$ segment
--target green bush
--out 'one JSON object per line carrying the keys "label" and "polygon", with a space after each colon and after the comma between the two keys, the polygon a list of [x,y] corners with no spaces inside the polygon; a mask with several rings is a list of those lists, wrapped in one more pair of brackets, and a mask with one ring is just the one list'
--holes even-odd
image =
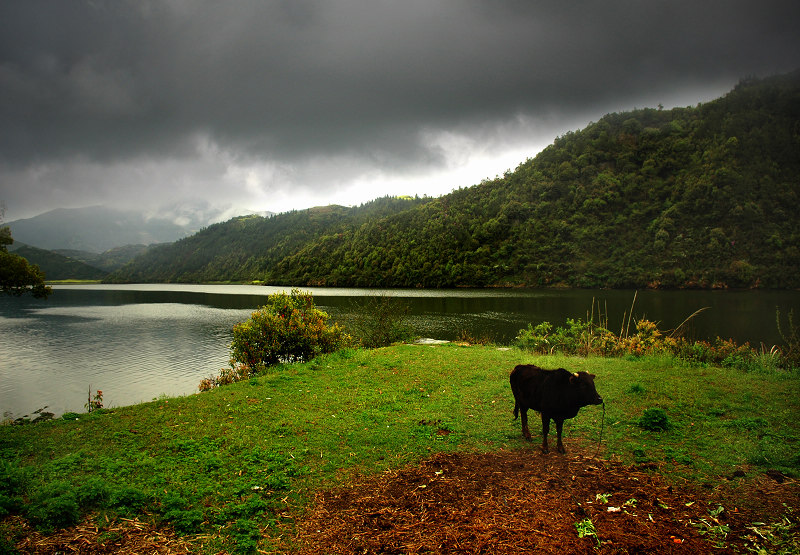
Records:
{"label": "green bush", "polygon": [[21,496],[24,491],[27,480],[27,475],[24,469],[18,467],[10,463],[0,459],[0,519],[9,514],[18,512],[21,508],[23,503]]}
{"label": "green bush", "polygon": [[270,504],[259,496],[255,495],[249,495],[238,499],[244,499],[244,502],[232,502],[224,506],[219,512],[215,519],[218,524],[224,524],[235,520],[256,517],[267,511],[271,508]]}
{"label": "green bush", "polygon": [[327,325],[328,314],[316,308],[311,294],[294,289],[289,296],[281,292],[269,296],[268,304],[252,313],[250,319],[234,326],[232,343],[230,348],[232,367],[237,363],[248,367],[253,374],[264,368],[282,363],[307,361],[320,354],[333,352],[350,344],[352,340],[338,324]]}
{"label": "green bush", "polygon": [[77,522],[81,514],[76,492],[68,482],[55,482],[40,490],[34,501],[28,508],[28,516],[40,529],[49,530],[71,526]]}
{"label": "green bush", "polygon": [[607,355],[614,353],[617,349],[617,338],[604,327],[582,319],[567,318],[565,327],[554,327],[548,322],[543,322],[534,327],[530,324],[517,335],[515,344],[522,349],[545,354],[551,354],[555,352],[585,356],[591,353]]}
{"label": "green bush", "polygon": [[514,343],[521,349],[537,353],[549,353],[552,346],[549,338],[549,334],[552,329],[552,325],[548,322],[543,322],[534,327],[532,324],[528,324],[527,328],[520,330]]}
{"label": "green bush", "polygon": [[174,493],[168,493],[161,501],[161,508],[162,518],[171,523],[177,532],[184,534],[193,533],[198,531],[203,522],[203,513],[198,509],[191,508],[191,504],[185,499],[179,495]]}
{"label": "green bush", "polygon": [[585,322],[580,318],[576,320],[571,318],[567,318],[566,323],[567,327],[559,327],[552,333],[550,338],[552,343],[556,349],[566,354],[586,354],[588,350],[588,346],[591,345],[593,332],[591,323]]}
{"label": "green bush", "polygon": [[111,497],[111,488],[103,479],[96,477],[89,477],[80,487],[77,492],[77,499],[80,505],[83,509],[94,508],[99,508],[106,507],[110,501]]}
{"label": "green bush", "polygon": [[232,528],[231,533],[236,545],[236,552],[241,553],[252,553],[256,552],[258,542],[262,535],[257,523],[249,519],[239,519],[234,524]]}
{"label": "green bush", "polygon": [[367,348],[375,348],[388,346],[396,342],[407,341],[413,337],[413,331],[406,321],[410,309],[408,305],[385,294],[375,296],[366,297],[354,307],[355,318],[350,327],[363,346]]}
{"label": "green bush", "polygon": [[660,408],[648,408],[650,409],[645,409],[638,423],[643,429],[650,431],[663,431],[667,430],[672,426],[665,411]]}
{"label": "green bush", "polygon": [[110,505],[116,509],[120,514],[134,514],[145,507],[150,503],[150,499],[145,493],[138,489],[126,486],[111,493]]}
{"label": "green bush", "polygon": [[10,494],[18,494],[23,492],[27,479],[27,474],[24,469],[4,460],[0,459],[0,493]]}

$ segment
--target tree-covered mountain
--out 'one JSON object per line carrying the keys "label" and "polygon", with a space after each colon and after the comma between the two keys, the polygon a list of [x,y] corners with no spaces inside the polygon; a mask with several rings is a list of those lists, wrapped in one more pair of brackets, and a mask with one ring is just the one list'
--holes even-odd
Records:
{"label": "tree-covered mountain", "polygon": [[262,279],[266,268],[271,268],[309,245],[324,239],[329,233],[337,233],[397,214],[432,201],[432,199],[392,198],[387,197],[373,201],[357,208],[330,206],[290,212],[268,217],[254,215],[237,217],[226,222],[212,225],[191,236],[170,244],[152,246],[143,254],[109,277],[109,281],[156,282],[245,281]]}
{"label": "tree-covered mountain", "polygon": [[105,277],[109,272],[89,265],[77,259],[64,256],[55,252],[28,246],[22,246],[13,252],[26,259],[29,263],[38,265],[47,280],[77,279],[90,280],[99,280]]}
{"label": "tree-covered mountain", "polygon": [[283,214],[269,218],[240,218],[212,226],[173,244],[154,247],[111,277],[118,281],[194,281],[259,279],[271,284],[394,287],[515,286],[634,287],[800,287],[800,108],[800,73],[796,72],[763,80],[745,79],[724,97],[695,107],[639,110],[608,115],[582,129],[557,138],[554,143],[504,176],[434,199],[381,199],[357,208],[332,207]]}
{"label": "tree-covered mountain", "polygon": [[131,244],[113,248],[101,253],[96,253],[85,251],[66,249],[57,249],[53,252],[72,259],[78,260],[90,266],[104,270],[105,274],[111,272],[120,268],[148,249],[148,245],[138,244]]}

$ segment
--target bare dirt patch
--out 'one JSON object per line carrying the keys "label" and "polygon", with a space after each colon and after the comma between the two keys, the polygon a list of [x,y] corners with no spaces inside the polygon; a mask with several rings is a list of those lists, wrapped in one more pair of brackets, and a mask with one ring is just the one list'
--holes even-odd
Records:
{"label": "bare dirt patch", "polygon": [[[366,479],[352,486],[318,494],[311,512],[302,520],[296,541],[301,553],[684,553],[731,553],[764,544],[749,527],[754,522],[771,522],[799,505],[800,491],[796,482],[785,480],[781,483],[765,476],[748,480],[721,478],[721,483],[698,488],[671,486],[650,467],[629,466],[590,457],[591,449],[582,449],[573,442],[567,455],[543,455],[530,449],[479,454],[454,453],[437,455],[415,466]],[[579,537],[578,530],[589,531],[588,520],[597,534]]]}
{"label": "bare dirt patch", "polygon": [[[711,485],[670,485],[652,465],[628,466],[594,457],[594,448],[584,448],[572,439],[567,455],[542,455],[535,448],[487,453],[440,453],[419,464],[359,480],[350,486],[318,493],[310,510],[297,520],[297,532],[284,531],[282,552],[319,555],[323,554],[480,553],[492,554],[551,553],[680,553],[685,554],[710,553],[777,552],[776,545],[768,542],[768,527],[753,528],[753,522],[774,523],[789,514],[781,553],[800,553],[800,534],[797,511],[800,507],[800,483],[775,472],[764,474],[734,472]],[[169,529],[136,519],[119,519],[98,527],[93,517],[76,526],[48,535],[33,530],[22,518],[12,517],[5,521],[22,534],[15,546],[21,553],[143,553],[180,554],[195,552],[197,537],[178,537]],[[578,536],[579,527],[588,532],[586,521],[590,521],[596,535]]]}

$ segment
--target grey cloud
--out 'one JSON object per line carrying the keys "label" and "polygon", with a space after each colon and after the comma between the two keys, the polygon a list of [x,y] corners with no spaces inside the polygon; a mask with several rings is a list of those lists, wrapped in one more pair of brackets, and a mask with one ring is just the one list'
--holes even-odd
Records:
{"label": "grey cloud", "polygon": [[130,164],[142,159],[190,161],[198,156],[198,136],[207,138],[242,163],[268,163],[295,168],[299,174],[315,174],[300,167],[307,160],[339,160],[342,165],[361,165],[365,172],[413,172],[447,165],[446,156],[425,138],[436,133],[478,133],[504,141],[488,129],[505,129],[522,120],[537,124],[518,133],[544,133],[577,118],[597,119],[604,111],[688,98],[696,91],[723,93],[742,77],[788,71],[800,65],[800,4],[774,0],[648,1],[569,2],[461,0],[384,2],[368,0],[205,1],[19,1],[0,2],[0,170],[22,172],[41,164],[63,163]]}

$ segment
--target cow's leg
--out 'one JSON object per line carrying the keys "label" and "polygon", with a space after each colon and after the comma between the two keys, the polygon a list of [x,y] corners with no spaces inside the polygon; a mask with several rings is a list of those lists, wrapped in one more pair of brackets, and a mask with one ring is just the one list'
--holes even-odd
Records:
{"label": "cow's leg", "polygon": [[550,417],[543,414],[541,415],[542,422],[542,434],[543,438],[542,447],[542,452],[546,454],[549,452],[548,439],[550,423]]}
{"label": "cow's leg", "polygon": [[522,433],[527,441],[531,441],[531,435],[528,426],[528,419],[527,415],[528,409],[527,407],[521,407],[521,413]]}
{"label": "cow's leg", "polygon": [[557,435],[557,451],[562,454],[566,452],[565,451],[562,441],[562,434],[564,419],[555,419],[556,423]]}

